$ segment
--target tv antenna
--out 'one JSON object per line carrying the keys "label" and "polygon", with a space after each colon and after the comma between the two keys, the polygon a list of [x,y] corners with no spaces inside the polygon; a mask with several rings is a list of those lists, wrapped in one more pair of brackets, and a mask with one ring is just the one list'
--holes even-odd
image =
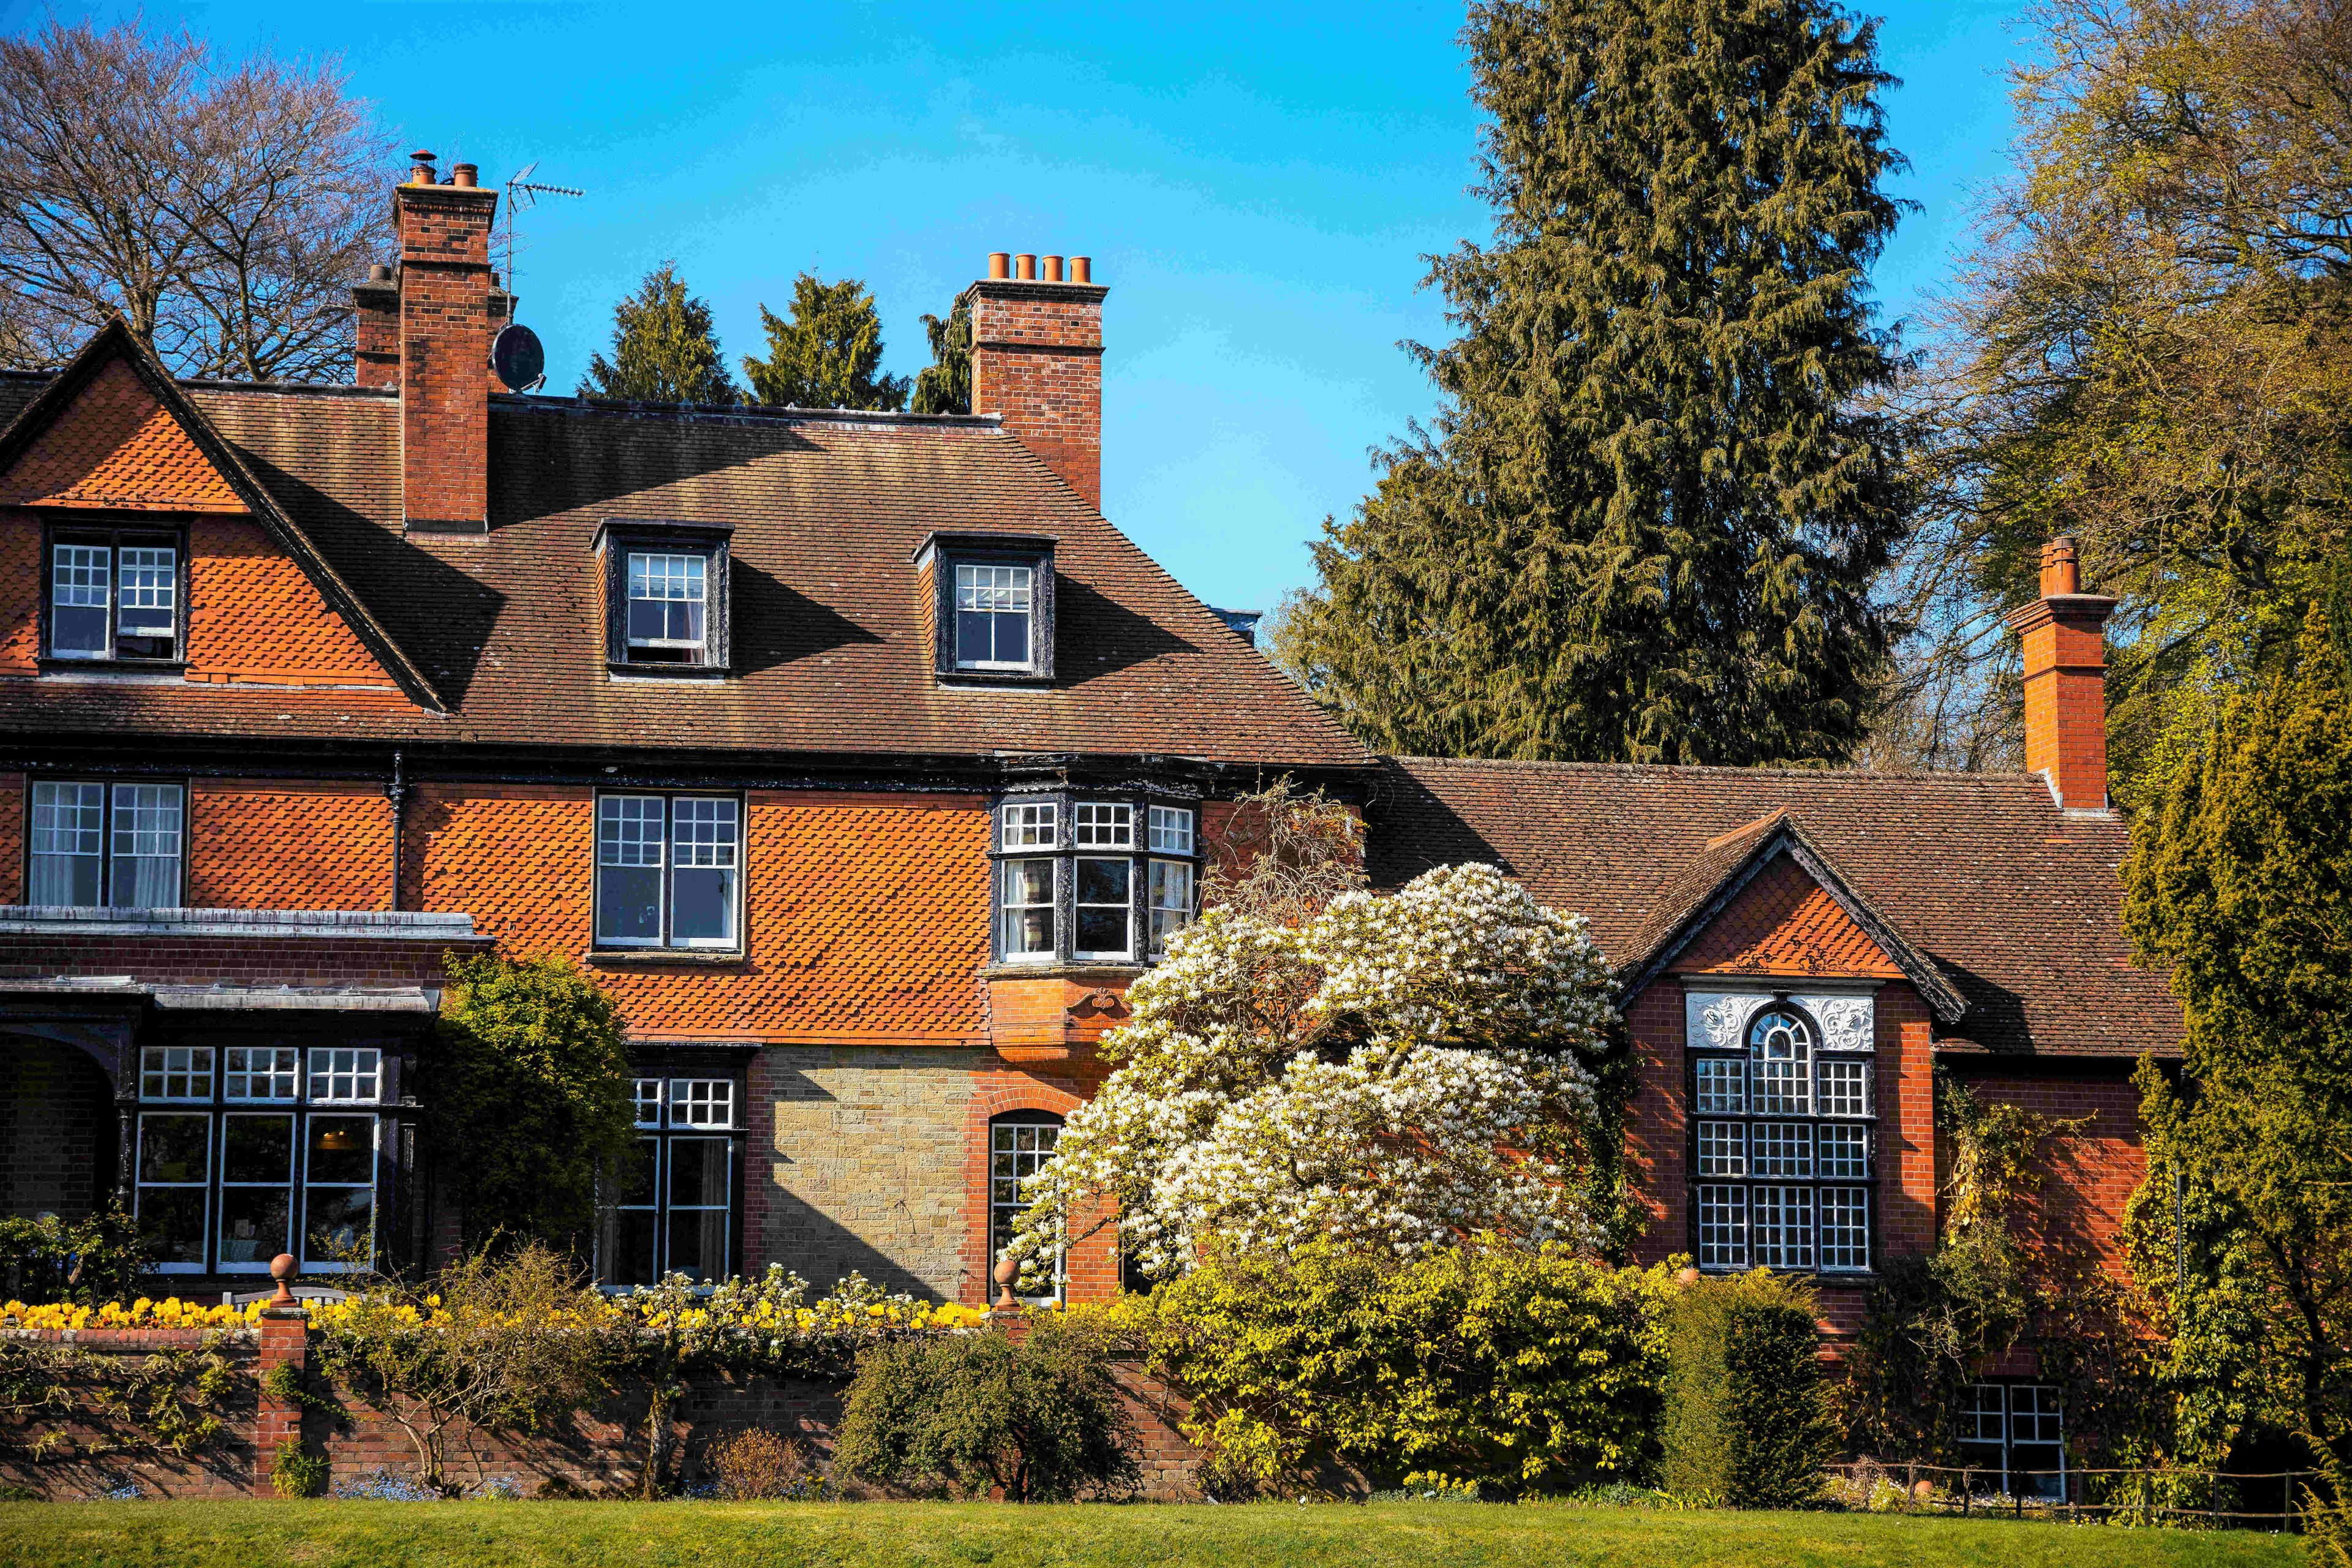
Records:
{"label": "tv antenna", "polygon": [[515,220],[519,213],[534,208],[543,195],[583,196],[582,189],[530,181],[538,164],[535,159],[509,177],[504,186],[507,200],[504,235],[506,287],[510,293],[516,291],[516,251]]}

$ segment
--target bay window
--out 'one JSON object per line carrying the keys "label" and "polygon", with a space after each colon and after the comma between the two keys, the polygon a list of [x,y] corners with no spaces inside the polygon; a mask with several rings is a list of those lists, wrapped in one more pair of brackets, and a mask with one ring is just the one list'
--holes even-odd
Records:
{"label": "bay window", "polygon": [[1744,1050],[1693,1054],[1691,1146],[1693,1239],[1701,1268],[1734,1270],[1754,1267],[1830,1273],[1867,1271],[1871,1268],[1874,1116],[1869,1036],[1854,1032],[1839,1048],[1824,1050],[1820,1028],[1801,1007],[1777,998],[1760,1008],[1746,1025]]}
{"label": "bay window", "polygon": [[594,938],[597,947],[730,950],[740,947],[740,805],[733,796],[605,794],[597,800]]}
{"label": "bay window", "polygon": [[270,1046],[152,1046],[141,1049],[134,1199],[137,1225],[165,1273],[263,1274],[279,1253],[293,1253],[304,1273],[334,1272],[373,1267],[383,1122],[375,1109],[386,1076],[380,1048],[362,1047],[304,1047]]}
{"label": "bay window", "polygon": [[1068,962],[1136,963],[1163,955],[1167,936],[1193,918],[1199,859],[1194,805],[1059,792],[1008,797],[998,807],[993,854],[996,956],[1005,963]]}

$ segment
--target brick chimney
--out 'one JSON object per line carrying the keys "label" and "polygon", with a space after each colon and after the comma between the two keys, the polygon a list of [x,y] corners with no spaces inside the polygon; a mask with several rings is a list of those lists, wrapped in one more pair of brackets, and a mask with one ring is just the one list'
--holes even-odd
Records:
{"label": "brick chimney", "polygon": [[[404,526],[416,531],[478,532],[487,531],[488,353],[491,337],[511,314],[511,301],[497,288],[488,257],[497,192],[478,187],[474,165],[455,163],[448,184],[436,183],[430,153],[418,153],[410,182],[396,187],[394,204],[401,258],[397,279],[397,377],[402,406]],[[368,311],[362,308],[361,379],[375,374],[392,382],[381,359],[368,359]],[[354,291],[382,289],[373,279]]]}
{"label": "brick chimney", "polygon": [[2041,556],[2041,598],[2011,613],[2006,620],[2022,640],[2027,770],[2042,774],[2062,809],[2107,810],[2103,626],[2118,603],[2115,598],[2082,594],[2076,542],[2063,535],[2045,543]]}
{"label": "brick chimney", "polygon": [[988,276],[966,290],[972,321],[971,408],[975,413],[998,413],[1012,432],[1092,507],[1100,509],[1102,302],[1108,289],[1091,283],[1089,257],[1070,257],[1066,281],[1062,257],[1025,255],[993,253]]}

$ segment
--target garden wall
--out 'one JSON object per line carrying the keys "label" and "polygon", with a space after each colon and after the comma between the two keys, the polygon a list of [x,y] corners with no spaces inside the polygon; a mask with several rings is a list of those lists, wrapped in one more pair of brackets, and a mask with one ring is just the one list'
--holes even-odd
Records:
{"label": "garden wall", "polygon": [[[330,1408],[287,1404],[273,1397],[259,1382],[277,1364],[305,1369],[308,1321],[299,1311],[266,1315],[257,1329],[239,1331],[215,1347],[234,1369],[233,1391],[213,1409],[226,1427],[222,1435],[184,1458],[137,1439],[136,1427],[90,1414],[96,1387],[72,1389],[84,1414],[62,1421],[0,1422],[0,1488],[21,1488],[58,1500],[81,1498],[130,1481],[150,1497],[274,1496],[270,1472],[278,1442],[299,1431],[308,1451],[327,1458],[332,1484],[364,1478],[383,1468],[404,1476],[416,1472],[416,1451],[400,1426],[310,1381],[306,1386]],[[640,1482],[648,1400],[644,1389],[623,1387],[593,1408],[535,1434],[454,1432],[446,1444],[447,1475],[470,1489],[488,1479],[509,1478],[526,1497],[552,1483],[592,1493],[633,1491]],[[801,1437],[820,1467],[828,1466],[846,1380],[783,1380],[710,1374],[699,1375],[674,1409],[668,1479],[672,1484],[701,1479],[709,1449],[733,1432],[756,1426]],[[1118,1369],[1139,1438],[1144,1495],[1163,1501],[1194,1497],[1198,1453],[1177,1428],[1186,1405],[1163,1384],[1129,1365]],[[100,1356],[140,1356],[201,1349],[208,1338],[205,1331],[9,1331],[9,1339],[74,1344]],[[66,1443],[37,1457],[33,1444],[48,1434],[61,1434]]]}

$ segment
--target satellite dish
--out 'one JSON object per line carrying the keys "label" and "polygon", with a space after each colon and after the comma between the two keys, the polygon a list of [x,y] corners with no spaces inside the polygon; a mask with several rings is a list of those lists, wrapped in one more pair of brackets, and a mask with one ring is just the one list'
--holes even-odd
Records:
{"label": "satellite dish", "polygon": [[491,345],[490,363],[494,374],[511,393],[531,391],[543,382],[545,365],[543,347],[534,332],[519,323],[510,323],[499,331]]}

